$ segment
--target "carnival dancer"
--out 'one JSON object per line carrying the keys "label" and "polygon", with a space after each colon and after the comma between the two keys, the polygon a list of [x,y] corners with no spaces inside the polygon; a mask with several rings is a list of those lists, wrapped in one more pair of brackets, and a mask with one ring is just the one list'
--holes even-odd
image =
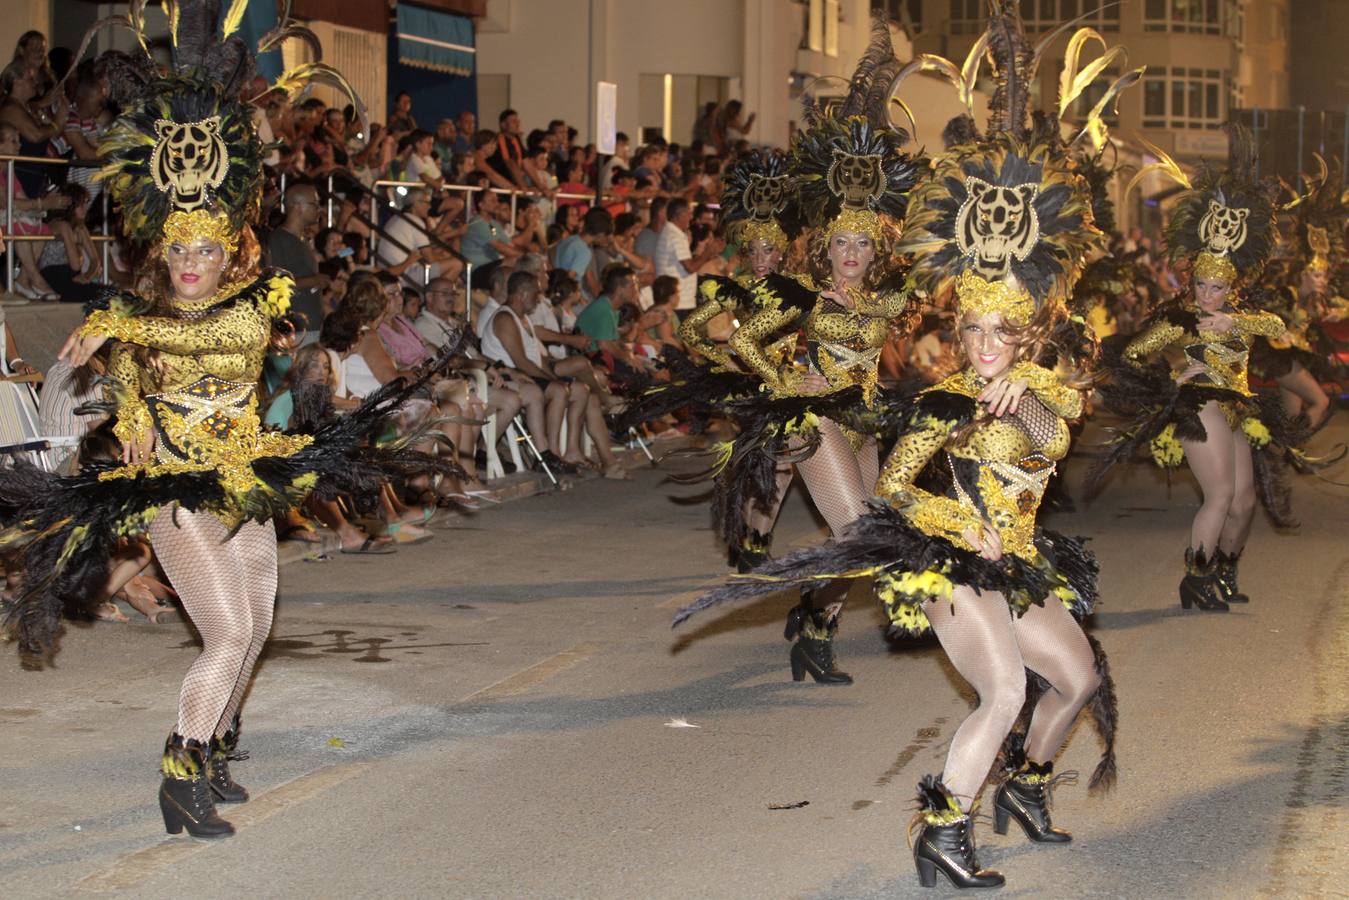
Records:
{"label": "carnival dancer", "polygon": [[[730,344],[739,359],[761,380],[765,391],[733,406],[743,428],[732,449],[732,462],[717,488],[733,497],[765,497],[770,491],[744,485],[778,485],[763,477],[773,462],[794,461],[813,502],[836,537],[865,510],[879,470],[876,434],[866,424],[869,412],[877,407],[879,357],[894,330],[906,334],[918,319],[903,257],[895,249],[908,198],[924,162],[900,150],[909,135],[890,124],[884,101],[894,57],[886,24],[874,23],[872,44],[853,78],[848,97],[835,109],[814,109],[792,149],[791,171],[805,231],[803,256],[793,276],[800,288],[784,289],[778,283],[762,282],[754,286],[759,309],[732,334]],[[838,669],[832,644],[843,604],[834,602],[817,609],[811,589],[789,613],[784,635],[795,642],[789,656],[795,681],[809,674],[820,683],[851,683],[851,677]],[[802,362],[782,359],[780,336],[802,331],[808,352]]]}
{"label": "carnival dancer", "polygon": [[[1267,408],[1248,386],[1248,355],[1255,337],[1278,338],[1286,328],[1275,313],[1241,306],[1239,288],[1264,269],[1274,242],[1275,214],[1270,187],[1253,180],[1254,152],[1248,132],[1235,128],[1230,131],[1231,153],[1226,170],[1206,166],[1192,185],[1164,153],[1160,165],[1188,189],[1179,197],[1165,233],[1172,261],[1188,260],[1191,284],[1186,296],[1159,309],[1122,351],[1122,359],[1114,362],[1111,384],[1102,387],[1101,396],[1113,410],[1131,419],[1116,446],[1088,476],[1088,492],[1092,493],[1111,466],[1130,457],[1138,447],[1148,446],[1157,464],[1172,468],[1186,460],[1198,481],[1204,499],[1193,520],[1179,592],[1182,608],[1221,612],[1250,599],[1237,588],[1237,563],[1248,538],[1259,494],[1276,525],[1293,525],[1276,449],[1297,443],[1279,410]],[[1163,364],[1147,366],[1149,357],[1172,348],[1183,354],[1184,366],[1174,374]]]}
{"label": "carnival dancer", "polygon": [[1286,332],[1275,338],[1259,338],[1252,348],[1250,364],[1252,376],[1276,382],[1284,413],[1291,419],[1305,414],[1312,431],[1321,428],[1331,416],[1331,404],[1317,376],[1322,368],[1320,350],[1326,344],[1319,322],[1331,312],[1326,308],[1330,274],[1344,255],[1343,227],[1347,210],[1340,192],[1339,167],[1330,168],[1318,154],[1319,174],[1305,177],[1305,191],[1284,208],[1293,210],[1292,252],[1287,259],[1275,259],[1266,268],[1252,294],[1258,294],[1261,305],[1283,318]]}
{"label": "carnival dancer", "polygon": [[[179,71],[160,76],[147,55],[135,91],[103,141],[104,177],[119,208],[128,240],[148,249],[133,292],[108,297],[67,340],[60,355],[79,367],[106,341],[113,341],[109,387],[123,464],[88,464],[77,476],[59,477],[22,466],[0,472],[0,508],[6,515],[5,545],[24,547],[24,589],[9,619],[18,626],[22,649],[37,660],[52,650],[63,610],[95,597],[119,538],[146,534],[204,645],[182,684],[176,723],[164,747],[159,803],[167,831],[208,838],[231,835],[234,828],[216,812],[215,802],[244,802],[248,792],[231,778],[242,701],[271,625],[277,584],[277,546],[271,519],[314,490],[331,500],[339,491],[374,504],[385,476],[379,465],[434,464],[417,454],[366,449],[366,438],[380,431],[399,387],[383,390],[346,418],[301,435],[262,430],[257,409],[257,385],[265,354],[281,335],[295,280],[287,272],[258,269],[259,247],[252,230],[262,189],[262,146],[239,88],[249,79],[249,52],[227,24],[221,34],[218,3],[184,3],[175,41]],[[299,73],[286,73],[292,88]]]}

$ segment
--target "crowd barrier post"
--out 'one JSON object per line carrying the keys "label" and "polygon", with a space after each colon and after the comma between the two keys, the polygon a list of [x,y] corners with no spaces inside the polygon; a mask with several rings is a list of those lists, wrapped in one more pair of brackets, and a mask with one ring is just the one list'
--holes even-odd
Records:
{"label": "crowd barrier post", "polygon": [[12,240],[13,234],[14,190],[15,177],[14,172],[14,161],[11,157],[6,164],[6,225],[5,232],[7,240],[6,249],[6,292],[13,293],[13,284],[16,242]]}

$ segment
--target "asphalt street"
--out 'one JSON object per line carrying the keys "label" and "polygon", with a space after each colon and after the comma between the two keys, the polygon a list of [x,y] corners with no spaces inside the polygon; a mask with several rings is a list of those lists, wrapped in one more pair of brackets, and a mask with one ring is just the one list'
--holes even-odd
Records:
{"label": "asphalt street", "polygon": [[[789,595],[713,611],[672,632],[672,611],[727,571],[697,488],[673,484],[646,468],[631,482],[591,481],[437,526],[437,539],[390,556],[342,557],[284,566],[276,626],[245,710],[243,744],[251,756],[233,768],[254,799],[225,810],[239,834],[215,844],[165,836],[155,802],[159,748],[174,720],[178,684],[197,647],[185,623],[71,626],[53,669],[26,673],[5,646],[0,687],[0,894],[12,898],[107,895],[143,898],[308,897],[864,898],[932,896],[918,886],[906,841],[918,778],[939,770],[949,739],[975,699],[933,642],[890,642],[865,584],[854,588],[837,645],[842,665],[858,679],[850,688],[791,682],[781,630]],[[1139,464],[1117,479],[1094,504],[1051,517],[1055,529],[1090,536],[1101,563],[1103,604],[1089,626],[1110,653],[1121,705],[1120,780],[1112,794],[1089,796],[1084,783],[1101,749],[1090,723],[1081,721],[1057,768],[1082,772],[1082,782],[1055,792],[1054,819],[1077,837],[1069,846],[1040,846],[977,824],[982,861],[1007,875],[1006,897],[1229,897],[1349,895],[1349,488],[1302,476],[1295,487],[1301,530],[1280,534],[1259,518],[1240,573],[1253,602],[1226,615],[1181,612],[1176,591],[1197,490],[1184,472],[1171,481]],[[778,549],[820,539],[821,527],[796,489],[778,527]],[[1315,446],[1349,438],[1344,413]],[[1349,483],[1349,464],[1326,474]],[[1069,467],[1074,492],[1083,461]]]}

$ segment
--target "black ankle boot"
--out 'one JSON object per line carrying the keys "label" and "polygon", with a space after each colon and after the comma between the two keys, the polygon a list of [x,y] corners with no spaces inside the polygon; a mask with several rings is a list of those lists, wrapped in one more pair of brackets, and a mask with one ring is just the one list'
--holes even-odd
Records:
{"label": "black ankle boot", "polygon": [[999,787],[994,799],[995,833],[1007,834],[1009,819],[1013,819],[1022,827],[1030,841],[1046,843],[1066,843],[1072,840],[1071,834],[1052,825],[1048,807],[1048,796],[1053,768],[1052,762],[1039,765],[1027,761]]}
{"label": "black ankle boot", "polygon": [[913,854],[920,882],[923,887],[935,887],[938,871],[956,888],[990,888],[1003,886],[1005,879],[999,872],[980,868],[976,856],[971,817],[963,812],[944,784],[934,776],[928,775],[919,784],[920,817],[923,822],[913,846]]}
{"label": "black ankle boot", "polygon": [[174,732],[167,741],[161,767],[164,778],[159,792],[159,803],[167,832],[171,834],[180,834],[185,827],[191,836],[202,838],[217,838],[234,835],[234,827],[218,816],[212,798],[212,792],[207,779],[207,746],[198,741],[184,738]]}
{"label": "black ankle boot", "polygon": [[230,760],[242,760],[247,758],[247,752],[241,753],[237,751],[239,728],[239,717],[236,713],[233,723],[223,736],[213,737],[210,746],[208,769],[208,782],[212,791],[220,803],[242,803],[250,799],[246,789],[233,780],[229,767]]}
{"label": "black ankle boot", "polygon": [[1188,609],[1193,605],[1204,611],[1224,612],[1229,611],[1229,606],[1221,597],[1215,574],[1215,566],[1214,561],[1206,559],[1202,549],[1197,551],[1192,548],[1187,548],[1185,557],[1187,573],[1180,585],[1180,601],[1183,609]]}
{"label": "black ankle boot", "polygon": [[769,554],[771,544],[772,534],[766,535],[752,529],[737,549],[737,571],[742,574],[752,571],[771,558]]}
{"label": "black ankle boot", "polygon": [[1233,554],[1228,554],[1218,549],[1215,554],[1215,580],[1220,596],[1228,603],[1248,603],[1250,598],[1239,590],[1237,584],[1237,568],[1240,552]]}
{"label": "black ankle boot", "polygon": [[790,612],[784,634],[789,639],[796,637],[789,656],[794,681],[802,681],[808,672],[817,683],[838,684],[853,684],[852,677],[837,668],[833,650],[833,642],[838,626],[839,612],[836,604],[821,610],[812,608],[813,592],[803,590],[801,603]]}

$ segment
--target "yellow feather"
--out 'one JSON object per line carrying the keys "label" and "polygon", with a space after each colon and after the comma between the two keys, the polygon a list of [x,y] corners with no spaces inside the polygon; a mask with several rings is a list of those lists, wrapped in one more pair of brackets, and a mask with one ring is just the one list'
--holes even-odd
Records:
{"label": "yellow feather", "polygon": [[1138,140],[1158,161],[1144,166],[1137,172],[1126,186],[1124,196],[1128,195],[1133,189],[1145,176],[1154,171],[1158,171],[1169,177],[1187,190],[1192,188],[1189,178],[1175,161],[1164,151],[1139,135]]}
{"label": "yellow feather", "polygon": [[161,6],[167,18],[172,45],[177,48],[177,32],[181,13],[181,9],[176,0],[161,0]]}
{"label": "yellow feather", "polygon": [[224,20],[222,37],[227,38],[239,28],[244,13],[248,4],[248,0],[233,0]]}

